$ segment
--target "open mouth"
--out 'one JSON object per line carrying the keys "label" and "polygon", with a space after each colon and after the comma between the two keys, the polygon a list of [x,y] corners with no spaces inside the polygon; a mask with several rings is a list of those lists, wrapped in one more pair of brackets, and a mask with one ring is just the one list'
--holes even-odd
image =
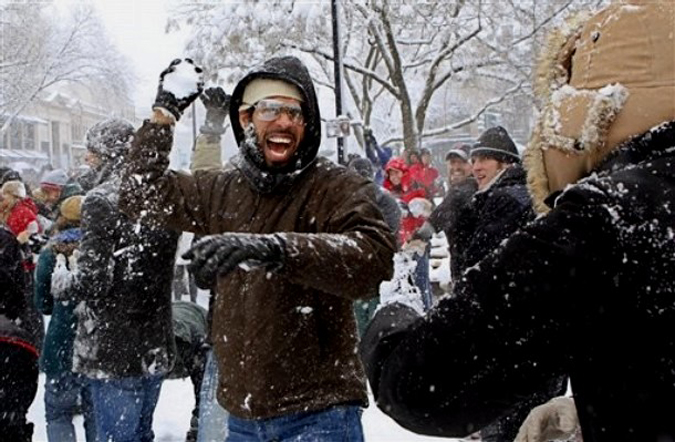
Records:
{"label": "open mouth", "polygon": [[275,134],[267,137],[266,143],[268,158],[273,162],[287,159],[294,151],[295,140],[293,136],[288,134]]}

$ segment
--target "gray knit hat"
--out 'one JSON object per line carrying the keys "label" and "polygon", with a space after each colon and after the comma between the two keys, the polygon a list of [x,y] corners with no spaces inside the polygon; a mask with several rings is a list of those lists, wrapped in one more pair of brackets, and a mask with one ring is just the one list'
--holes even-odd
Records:
{"label": "gray knit hat", "polygon": [[470,151],[472,157],[477,155],[486,156],[505,163],[520,163],[520,157],[516,146],[506,130],[502,126],[497,126],[488,129],[482,133],[477,142]]}
{"label": "gray knit hat", "polygon": [[86,136],[86,147],[89,151],[106,158],[114,158],[121,155],[125,155],[129,148],[133,139],[134,129],[132,125],[126,120],[116,118],[112,118],[97,123],[88,130]]}

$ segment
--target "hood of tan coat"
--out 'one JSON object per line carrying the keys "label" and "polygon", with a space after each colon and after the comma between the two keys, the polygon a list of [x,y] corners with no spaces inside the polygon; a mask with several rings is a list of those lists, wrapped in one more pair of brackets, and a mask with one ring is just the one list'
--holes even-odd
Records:
{"label": "hood of tan coat", "polygon": [[628,0],[616,2],[591,17],[583,15],[570,19],[565,26],[552,33],[540,60],[535,81],[535,93],[543,107],[524,155],[524,164],[528,172],[528,184],[537,212],[546,212],[545,198],[552,192],[559,190],[585,176],[617,146],[663,122],[675,120],[675,1]]}

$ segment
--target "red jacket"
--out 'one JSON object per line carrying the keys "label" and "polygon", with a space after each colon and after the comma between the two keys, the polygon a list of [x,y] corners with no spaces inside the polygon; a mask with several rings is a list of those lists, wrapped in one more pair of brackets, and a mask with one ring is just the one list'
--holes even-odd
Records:
{"label": "red jacket", "polygon": [[[427,198],[427,193],[424,188],[414,185],[411,171],[408,167],[403,159],[399,157],[394,157],[389,161],[385,167],[386,176],[383,183],[383,187],[391,192],[394,197],[407,204],[414,198]],[[404,210],[402,216],[400,229],[398,233],[400,242],[402,244],[409,240],[413,233],[424,223],[425,219],[421,217],[417,218],[412,216],[409,212]],[[390,169],[402,170],[403,174],[400,185],[396,186],[389,180],[388,173]]]}
{"label": "red jacket", "polygon": [[438,192],[435,182],[439,175],[439,173],[437,169],[433,167],[425,165],[421,163],[417,163],[412,165],[409,170],[411,183],[412,187],[421,188],[425,190],[427,199],[433,198]]}
{"label": "red jacket", "polygon": [[16,203],[12,209],[7,219],[6,224],[15,236],[26,230],[31,222],[35,222],[38,228],[37,215],[38,209],[34,202],[29,198],[23,198]]}

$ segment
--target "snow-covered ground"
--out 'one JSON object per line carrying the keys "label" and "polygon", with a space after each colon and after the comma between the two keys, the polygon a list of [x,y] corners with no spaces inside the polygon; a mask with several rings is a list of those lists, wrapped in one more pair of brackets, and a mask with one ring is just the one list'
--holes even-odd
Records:
{"label": "snow-covered ground", "polygon": [[[183,442],[189,423],[190,413],[194,403],[189,379],[184,380],[170,380],[164,382],[154,418],[154,429],[157,442]],[[455,440],[420,436],[403,429],[383,413],[374,405],[371,396],[371,406],[364,411],[363,420],[366,442],[427,442],[443,440]],[[29,420],[35,424],[33,442],[46,442],[43,393],[44,381],[44,375],[41,375],[38,394],[29,412]],[[77,416],[75,423],[78,437],[78,441],[85,441],[81,416]]]}
{"label": "snow-covered ground", "polygon": [[[156,442],[183,442],[189,425],[190,414],[194,405],[194,401],[190,379],[166,380],[162,387],[159,401],[154,416],[154,429]],[[364,411],[363,422],[366,442],[418,442],[446,440],[451,441],[456,439],[441,439],[434,437],[426,437],[417,435],[402,428],[378,409],[370,396],[370,406]],[[28,419],[35,424],[33,442],[47,442],[45,424],[44,391],[44,374],[40,375],[38,393],[29,411]],[[84,442],[84,433],[82,423],[82,416],[77,416],[75,422],[78,440]],[[205,292],[200,291],[197,302],[206,308],[208,307],[208,299]],[[47,315],[45,321],[47,326],[49,319]]]}

